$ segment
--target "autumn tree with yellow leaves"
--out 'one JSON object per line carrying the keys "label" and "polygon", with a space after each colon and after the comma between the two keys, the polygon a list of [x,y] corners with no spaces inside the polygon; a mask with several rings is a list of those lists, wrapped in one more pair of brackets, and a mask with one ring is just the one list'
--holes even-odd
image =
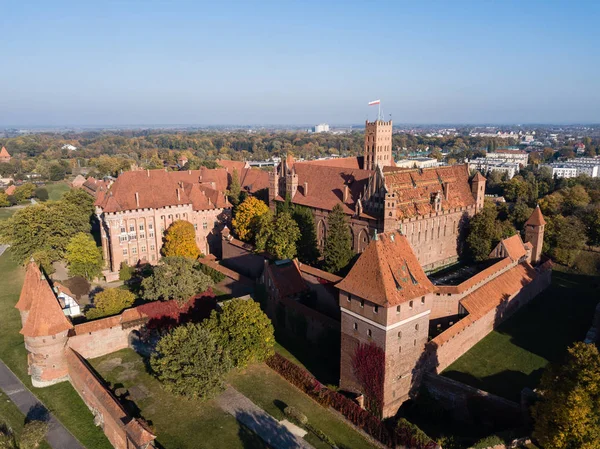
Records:
{"label": "autumn tree with yellow leaves", "polygon": [[269,208],[264,202],[254,197],[248,196],[242,203],[238,205],[232,222],[233,228],[239,239],[247,242],[254,243],[255,236],[259,226],[260,221],[260,217],[269,213]]}
{"label": "autumn tree with yellow leaves", "polygon": [[196,238],[194,226],[189,222],[182,220],[177,220],[170,225],[165,234],[162,253],[165,257],[180,256],[195,260],[202,254],[196,243]]}

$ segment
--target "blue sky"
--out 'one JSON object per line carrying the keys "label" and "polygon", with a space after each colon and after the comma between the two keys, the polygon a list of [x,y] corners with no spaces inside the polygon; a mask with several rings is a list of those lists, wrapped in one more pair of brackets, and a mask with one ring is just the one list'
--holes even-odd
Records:
{"label": "blue sky", "polygon": [[0,57],[0,125],[261,124],[361,123],[370,112],[365,103],[381,97],[386,116],[391,113],[395,123],[600,123],[600,1],[507,0],[495,1],[290,1],[128,1],[0,1]]}

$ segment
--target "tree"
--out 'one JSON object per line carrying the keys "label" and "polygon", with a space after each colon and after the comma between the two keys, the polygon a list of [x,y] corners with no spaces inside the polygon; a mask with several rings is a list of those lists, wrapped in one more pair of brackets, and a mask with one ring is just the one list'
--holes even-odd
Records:
{"label": "tree", "polygon": [[574,216],[563,217],[561,214],[553,217],[546,217],[547,224],[545,229],[544,244],[544,252],[548,254],[553,260],[561,264],[571,267],[575,264],[575,260],[585,245],[585,239],[581,237],[585,236],[585,228],[581,220]]}
{"label": "tree", "polygon": [[483,210],[478,214],[471,218],[466,239],[467,252],[470,258],[475,261],[482,261],[487,259],[493,248],[501,239],[509,236],[515,234],[515,230],[510,223],[498,220],[498,212],[495,204],[486,200]]}
{"label": "tree", "polygon": [[19,449],[34,449],[38,447],[44,439],[48,430],[49,426],[48,422],[37,420],[31,420],[25,424],[20,436],[18,445]]}
{"label": "tree", "polygon": [[297,251],[299,260],[308,264],[316,264],[320,256],[320,252],[318,247],[315,220],[312,212],[309,208],[301,206],[295,206],[294,208],[293,217],[298,225],[300,232],[300,237],[297,243]]}
{"label": "tree", "polygon": [[0,192],[0,207],[9,207],[11,204],[9,200],[8,195],[4,192]]}
{"label": "tree", "polygon": [[236,168],[234,168],[231,176],[232,178],[229,188],[228,194],[228,198],[231,204],[235,207],[239,204],[240,198],[241,189],[240,178],[239,174]]}
{"label": "tree", "polygon": [[535,422],[533,435],[540,442],[543,447],[550,449],[596,449],[600,439],[600,355],[595,345],[578,342],[569,348],[565,362],[551,366],[544,372],[540,385],[542,395],[541,400],[533,406],[532,413]]}
{"label": "tree", "polygon": [[562,206],[563,213],[567,215],[574,213],[578,209],[583,208],[589,204],[591,199],[585,188],[581,185],[576,185],[572,187],[564,189],[561,192],[564,198]]}
{"label": "tree", "polygon": [[257,220],[256,243],[257,250],[261,251],[265,250],[278,259],[291,259],[295,257],[296,253],[296,243],[300,236],[300,231],[297,224],[288,212],[281,212],[274,217],[270,212],[260,216]]}
{"label": "tree", "polygon": [[215,396],[224,389],[223,377],[230,371],[233,366],[228,352],[208,329],[198,324],[190,323],[185,325],[177,327],[160,339],[150,360],[150,365],[157,377],[163,384],[166,390],[172,393],[193,398],[208,399]]}
{"label": "tree", "polygon": [[34,184],[30,183],[26,183],[16,188],[14,196],[17,202],[22,202],[27,200],[31,198],[34,194],[36,188]]}
{"label": "tree", "polygon": [[588,244],[594,246],[600,246],[600,205],[597,205],[585,214],[583,218],[585,224],[587,228]]}
{"label": "tree", "polygon": [[196,243],[196,235],[194,225],[187,221],[181,220],[177,220],[170,225],[165,234],[164,243],[162,250],[163,255],[167,257],[176,256],[180,256],[196,260],[201,254],[201,253]]}
{"label": "tree", "polygon": [[94,198],[83,190],[81,189],[71,189],[64,193],[61,199],[64,202],[72,205],[76,207],[80,211],[83,216],[89,217],[93,215],[95,211],[94,208]]}
{"label": "tree", "polygon": [[60,181],[64,179],[66,174],[66,170],[65,169],[62,165],[58,164],[52,164],[49,168],[49,179],[52,181]]}
{"label": "tree", "polygon": [[239,238],[244,241],[249,242],[254,242],[259,217],[269,212],[268,206],[263,202],[254,197],[250,196],[243,201],[236,209],[235,216],[232,221],[233,228]]}
{"label": "tree", "polygon": [[124,281],[124,282],[128,281],[132,278],[135,271],[135,269],[127,264],[127,262],[123,261],[120,266],[119,273],[119,280]]}
{"label": "tree", "polygon": [[181,304],[186,303],[190,297],[205,291],[213,285],[212,279],[195,267],[193,261],[184,257],[178,256],[162,258],[159,264],[155,267],[152,275],[142,281],[142,289],[146,298],[152,300],[166,300],[175,299]]}
{"label": "tree", "polygon": [[47,189],[42,187],[40,187],[35,190],[34,194],[36,198],[43,202],[48,200],[49,199],[49,195]]}
{"label": "tree", "polygon": [[64,255],[71,237],[80,232],[89,233],[90,229],[89,217],[82,215],[80,210],[74,205],[62,201],[41,203],[20,209],[9,219],[0,222],[0,243],[11,244],[11,254],[18,262],[26,262],[35,252],[43,251],[53,261],[61,259]]}
{"label": "tree", "polygon": [[135,295],[129,291],[119,288],[109,288],[96,294],[94,298],[94,308],[89,309],[86,314],[87,318],[92,319],[119,314],[124,309],[132,306],[135,300]]}
{"label": "tree", "polygon": [[328,230],[324,248],[324,255],[325,269],[333,273],[338,272],[348,265],[353,256],[352,246],[352,238],[350,228],[347,221],[341,204],[336,204],[327,218]]}
{"label": "tree", "polygon": [[92,280],[100,275],[103,265],[103,260],[101,250],[97,247],[94,238],[89,234],[79,233],[72,237],[67,246],[65,255],[69,268],[69,274],[72,276],[81,276],[89,280]]}
{"label": "tree", "polygon": [[228,349],[234,366],[244,369],[249,363],[263,361],[273,354],[274,342],[274,329],[270,320],[261,309],[259,303],[249,299],[234,299],[223,304],[222,312],[214,310],[206,324],[206,328],[212,332],[221,346]]}

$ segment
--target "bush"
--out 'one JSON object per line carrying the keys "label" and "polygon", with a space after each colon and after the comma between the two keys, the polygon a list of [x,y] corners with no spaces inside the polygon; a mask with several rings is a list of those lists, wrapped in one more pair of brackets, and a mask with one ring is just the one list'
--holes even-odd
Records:
{"label": "bush", "polygon": [[135,295],[129,291],[118,288],[109,288],[96,294],[94,298],[94,308],[89,309],[86,313],[86,317],[89,319],[94,319],[118,314],[124,309],[132,306],[135,300]]}
{"label": "bush", "polygon": [[308,418],[304,414],[294,407],[292,406],[287,406],[284,410],[284,412],[286,416],[302,425],[306,426],[308,423]]}
{"label": "bush", "polygon": [[327,444],[332,447],[337,447],[335,441],[334,441],[327,435],[319,429],[315,427],[311,424],[307,422],[306,427],[307,429],[318,437],[319,439]]}
{"label": "bush", "polygon": [[496,435],[491,435],[480,440],[473,445],[473,449],[484,449],[498,445],[506,443],[503,439]]}
{"label": "bush", "polygon": [[124,282],[128,281],[132,278],[135,271],[135,269],[134,268],[129,266],[126,262],[122,262],[120,267],[119,274],[119,279]]}
{"label": "bush", "polygon": [[40,187],[41,188],[37,188],[34,193],[35,197],[41,201],[47,201],[49,198],[49,194],[46,188]]}
{"label": "bush", "polygon": [[217,284],[225,279],[226,277],[224,274],[204,264],[199,264],[200,270],[202,272],[207,275],[212,279],[215,284]]}

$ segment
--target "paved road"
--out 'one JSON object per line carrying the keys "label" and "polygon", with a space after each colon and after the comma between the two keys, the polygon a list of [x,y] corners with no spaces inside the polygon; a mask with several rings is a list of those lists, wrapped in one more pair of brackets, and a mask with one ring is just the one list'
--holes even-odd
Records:
{"label": "paved road", "polygon": [[9,245],[0,245],[0,256],[2,256],[5,251],[9,248]]}
{"label": "paved road", "polygon": [[217,401],[222,409],[235,417],[242,424],[251,430],[259,436],[273,449],[315,449],[309,443],[293,434],[270,415],[232,387],[230,385],[225,392],[218,397]]}
{"label": "paved road", "polygon": [[[25,386],[1,360],[0,362],[0,388],[15,404],[22,413],[26,415],[32,411],[47,413],[47,409]],[[49,428],[46,438],[47,441],[53,449],[86,449],[75,438],[52,414],[48,414]]]}

